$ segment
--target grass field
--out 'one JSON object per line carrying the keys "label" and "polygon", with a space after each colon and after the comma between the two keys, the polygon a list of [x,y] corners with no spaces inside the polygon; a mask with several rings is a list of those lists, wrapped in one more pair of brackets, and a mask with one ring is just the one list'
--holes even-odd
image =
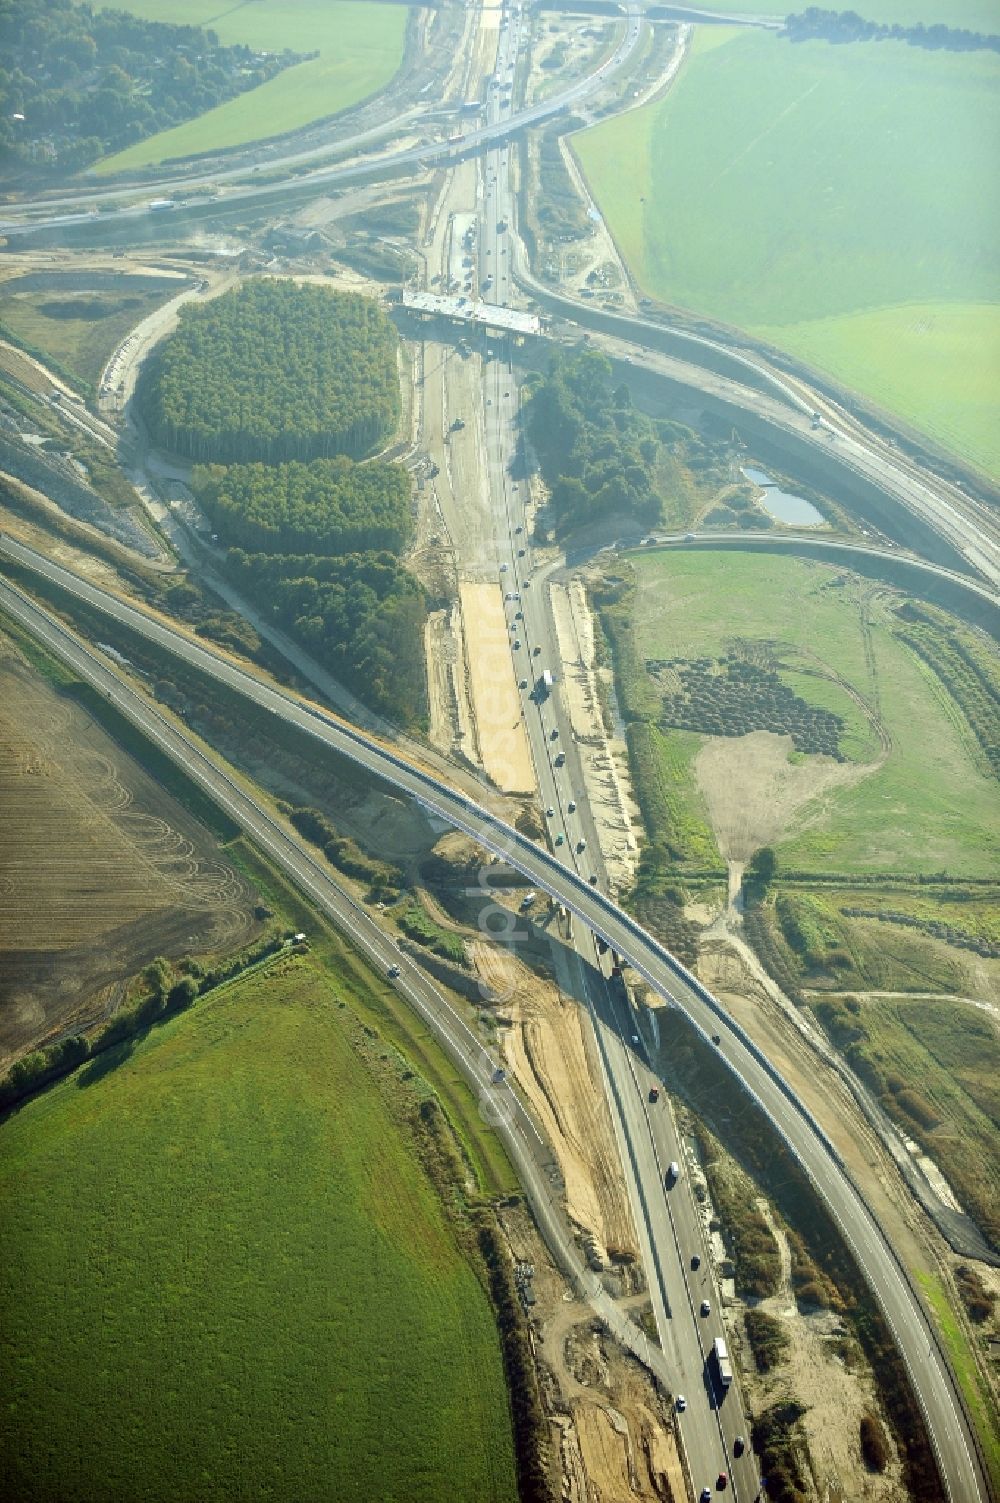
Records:
{"label": "grass field", "polygon": [[984,396],[995,373],[1000,274],[993,250],[1000,212],[993,168],[1000,118],[1000,61],[991,53],[933,53],[898,43],[846,46],[789,43],[775,36],[729,28],[700,28],[683,75],[665,99],[573,137],[588,179],[625,255],[643,286],[661,299],[743,327],[797,353],[919,424],[984,468],[1000,475],[1000,442],[984,411]]}
{"label": "grass field", "polygon": [[992,475],[1000,476],[1000,425],[996,420],[996,395],[1000,387],[1000,304],[942,303],[904,305],[757,331],[812,364],[828,368],[846,385],[865,393],[881,406],[900,415],[947,448],[959,453]]}
{"label": "grass field", "polygon": [[[482,1194],[492,1197],[517,1193],[518,1183],[502,1145],[493,1128],[489,1126],[472,1091],[420,1016],[403,1000],[395,988],[387,984],[377,989],[360,985],[354,989],[353,1006],[359,1017],[402,1053],[433,1088],[442,1103]],[[308,931],[313,955],[331,971],[344,977],[359,972],[360,961],[338,932],[309,906],[281,875],[253,849],[240,840],[228,849],[232,860],[289,928]]]}
{"label": "grass field", "polygon": [[[850,760],[872,769],[855,783],[826,791],[821,807],[806,808],[806,827],[781,847],[782,863],[791,868],[844,871],[939,871],[972,876],[993,874],[1000,833],[1000,806],[995,783],[985,775],[966,720],[915,654],[890,633],[894,599],[871,583],[818,564],[785,558],[701,553],[646,553],[633,559],[637,581],[635,618],[641,658],[721,656],[735,637],[767,644],[772,660],[786,665],[780,677],[807,701],[842,714],[847,726],[841,745]],[[882,760],[881,741],[868,715],[879,721],[891,747]],[[867,714],[841,685],[847,685],[865,701]],[[815,677],[817,669],[833,678]]]}
{"label": "grass field", "polygon": [[348,108],[384,88],[402,63],[408,12],[406,4],[368,3],[364,0],[256,0],[220,10],[214,0],[130,0],[123,8],[145,19],[209,26],[225,45],[241,43],[262,50],[319,51],[320,57],[286,70],[263,85],[169,131],[162,132],[101,162],[94,170],[101,174],[132,170],[173,158],[234,146],[294,130]]}
{"label": "grass field", "polygon": [[53,358],[69,376],[94,386],[115,348],[141,320],[184,288],[182,282],[170,288],[150,290],[138,276],[122,292],[100,291],[61,292],[45,290],[20,292],[0,283],[0,326],[7,328],[15,339]]}
{"label": "grass field", "polygon": [[267,970],[214,993],[152,1033],[108,1071],[103,1058],[27,1105],[0,1130],[2,1306],[7,1366],[2,1468],[8,1494],[23,1500],[230,1498],[514,1499],[512,1440],[497,1334],[487,1298],[460,1252],[402,1125],[408,1087],[393,1052],[354,1025],[342,985],[310,959],[284,957]]}
{"label": "grass field", "polygon": [[[885,23],[913,24],[919,22],[927,26],[939,24],[996,34],[999,24],[995,0],[866,0],[859,12],[868,20]],[[784,17],[790,13],[801,13],[807,6],[766,5],[757,0],[698,0],[697,9],[731,15],[749,15],[770,14]],[[822,8],[837,10],[844,8],[836,5],[826,5]]]}

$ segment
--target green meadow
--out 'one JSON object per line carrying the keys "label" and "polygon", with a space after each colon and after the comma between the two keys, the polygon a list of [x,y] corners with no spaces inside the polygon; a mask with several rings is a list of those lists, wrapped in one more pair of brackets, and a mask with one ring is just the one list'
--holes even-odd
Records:
{"label": "green meadow", "polygon": [[793,45],[774,35],[741,29],[700,27],[679,82],[662,100],[573,137],[580,160],[624,254],[644,287],[659,299],[747,329],[803,357],[907,418],[991,473],[1000,474],[1000,439],[988,413],[987,394],[997,378],[1000,270],[995,250],[1000,213],[994,162],[1000,131],[1000,60],[994,54],[930,52],[898,43]]}
{"label": "green meadow", "polygon": [[[1000,27],[995,0],[865,0],[862,5],[853,7],[868,20],[891,24],[896,22],[906,25],[922,23],[926,26],[940,24],[988,33],[996,33]],[[791,7],[786,4],[769,7],[758,0],[697,0],[697,9],[727,15],[774,15],[783,17],[790,13],[800,13],[807,8],[805,3]],[[828,3],[820,8],[837,10],[849,7]]]}
{"label": "green meadow", "polygon": [[234,146],[288,132],[351,107],[385,87],[402,64],[408,13],[406,4],[369,3],[365,0],[256,0],[220,11],[214,0],[131,0],[121,7],[145,19],[209,26],[224,44],[245,44],[258,50],[290,50],[303,53],[319,50],[319,57],[286,70],[263,85],[169,131],[161,132],[101,162],[94,170],[102,174],[129,171],[174,158]]}
{"label": "green meadow", "polygon": [[498,1336],[489,1303],[414,1152],[408,1121],[418,1101],[395,1052],[357,1024],[339,983],[308,958],[282,957],[268,968],[209,995],[129,1048],[98,1058],[26,1105],[0,1127],[0,1191],[5,1209],[0,1235],[0,1310],[5,1336],[5,1399],[0,1461],[6,1495],[22,1501],[326,1498],[398,1500],[468,1498],[513,1502],[516,1495],[511,1431]]}
{"label": "green meadow", "polygon": [[899,598],[839,569],[784,557],[700,552],[633,555],[637,586],[634,617],[638,652],[643,660],[722,656],[735,638],[758,643],[780,669],[780,678],[807,702],[836,712],[846,723],[840,746],[850,760],[864,770],[856,782],[825,791],[819,806],[805,808],[798,832],[779,847],[785,868],[850,872],[948,872],[972,877],[993,875],[1000,836],[1000,798],[975,749],[968,722],[921,659],[892,633],[892,608]]}

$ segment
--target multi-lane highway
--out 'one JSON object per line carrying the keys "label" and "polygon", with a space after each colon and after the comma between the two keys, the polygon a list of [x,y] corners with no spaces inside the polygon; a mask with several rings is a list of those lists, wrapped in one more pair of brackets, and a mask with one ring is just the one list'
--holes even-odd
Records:
{"label": "multi-lane highway", "polygon": [[[686,1173],[668,1184],[668,1165],[685,1161],[666,1099],[649,1100],[656,1081],[643,1059],[642,1030],[619,978],[612,974],[613,952],[601,954],[592,932],[577,929],[567,961],[577,972],[576,990],[588,1005],[662,1351],[683,1409],[678,1411],[679,1434],[695,1489],[714,1485],[723,1472],[735,1500],[753,1500],[760,1489],[755,1456],[745,1444],[748,1428],[737,1384],[724,1394],[710,1379],[708,1356],[716,1336],[725,1334],[711,1259]],[[509,338],[497,335],[488,341],[490,356],[483,371],[485,476],[493,515],[496,580],[503,595],[511,657],[548,834],[556,859],[583,881],[605,883],[599,836],[585,792],[578,752],[557,683],[553,694],[538,693],[544,670],[553,670],[558,681],[560,654],[547,591],[536,586],[527,485],[515,478],[519,439],[519,398]],[[480,294],[485,302],[506,306],[513,292],[511,264],[516,204],[511,182],[509,144],[499,142],[483,153],[477,205]],[[489,119],[501,117],[514,76],[520,32],[516,18],[501,30],[495,72],[488,94]],[[636,43],[638,19],[625,42]]]}
{"label": "multi-lane highway", "polygon": [[733,1075],[734,1087],[748,1092],[760,1105],[824,1199],[884,1312],[903,1356],[924,1415],[947,1490],[954,1503],[986,1503],[987,1493],[957,1389],[931,1324],[894,1253],[830,1143],[762,1055],[703,986],[583,874],[567,868],[555,855],[385,744],[279,690],[135,608],[89,584],[4,535],[0,537],[0,554],[60,587],[267,710],[283,718],[392,785],[511,864],[629,962],[661,996],[679,1006],[707,1039],[718,1033],[721,1053]]}
{"label": "multi-lane highway", "polygon": [[[552,836],[564,837],[551,851],[523,837],[442,778],[387,743],[306,706],[151,618],[56,568],[5,538],[0,550],[384,778],[515,866],[584,923],[577,933],[581,986],[591,1008],[663,1349],[646,1354],[654,1371],[689,1400],[681,1424],[698,1491],[725,1469],[736,1499],[753,1499],[759,1485],[752,1456],[734,1459],[735,1436],[747,1433],[735,1390],[719,1405],[705,1358],[722,1327],[697,1211],[684,1174],[666,1191],[666,1164],[682,1159],[667,1110],[656,1111],[648,1099],[654,1080],[644,1059],[643,1031],[593,938],[628,960],[655,990],[681,1007],[706,1037],[717,1033],[735,1085],[755,1097],[809,1174],[850,1244],[896,1336],[924,1413],[949,1494],[958,1503],[987,1496],[958,1395],[919,1301],[834,1151],[752,1043],[733,1026],[710,994],[604,894],[597,833],[582,790],[580,771],[559,697],[532,695],[542,666],[557,667],[557,642],[541,590],[533,590],[527,513],[509,464],[516,447],[517,393],[507,347],[501,342],[484,380],[486,460],[497,525],[497,579],[504,592],[528,736]],[[478,280],[484,298],[505,304],[513,298],[515,245],[508,141],[512,132],[569,108],[597,91],[629,59],[640,37],[640,11],[630,5],[620,44],[597,71],[539,105],[516,111],[510,100],[521,40],[521,10],[514,6],[502,28],[484,124],[449,142],[424,145],[321,171],[286,185],[295,192],[481,151],[482,168]],[[770,393],[689,366],[688,385],[722,384],[726,398],[780,425],[791,422],[810,443],[837,444],[838,459],[928,520],[992,586],[1000,582],[1000,549],[951,501],[853,432],[816,432],[807,402],[772,378]],[[540,1211],[539,1221],[595,1307],[630,1345],[638,1333],[585,1274],[546,1197],[531,1127],[514,1108],[512,1153]],[[476,1083],[487,1089],[493,1063],[474,1038],[441,1013],[438,993],[437,1025]],[[630,320],[619,356],[662,373],[665,356],[643,347],[643,321]],[[361,912],[348,913],[340,893],[339,920],[384,961],[386,940]],[[330,912],[333,900],[300,850],[288,870]],[[405,965],[399,982],[415,1007],[431,1009],[430,987],[413,966]],[[35,617],[32,627],[66,655],[57,624]],[[164,734],[150,705],[129,706],[155,737]],[[20,223],[21,228],[77,223],[88,215],[63,215]],[[251,830],[274,853],[276,833],[265,825]],[[33,607],[3,591],[8,607],[29,616]],[[190,765],[196,753],[181,740],[172,752]],[[126,693],[119,680],[112,679],[112,697]],[[125,208],[111,219],[146,213]],[[244,808],[241,824],[261,814]],[[622,339],[621,320],[610,337]]]}
{"label": "multi-lane highway", "polygon": [[[251,202],[254,198],[278,199],[283,193],[301,195],[305,190],[328,191],[348,182],[397,175],[401,168],[435,165],[478,151],[581,104],[601,90],[632,57],[640,32],[641,8],[631,0],[625,8],[625,31],[616,51],[593,72],[527,108],[504,111],[482,125],[470,125],[452,139],[429,141],[365,157],[345,164],[322,167],[305,174],[297,174],[282,182],[250,183],[226,196],[226,206]],[[129,221],[146,220],[149,215],[148,199],[137,206],[134,201],[137,192],[155,198],[157,186],[146,183],[139,188],[106,190],[97,195],[78,195],[77,202],[87,207],[67,209],[66,201],[53,205],[52,200],[19,206],[15,213],[8,205],[0,222],[0,231],[9,239],[43,230],[58,230],[90,222],[101,208],[101,225],[116,227],[111,234],[119,233]],[[215,177],[188,183],[189,187],[211,186]],[[409,128],[414,125],[411,110],[403,118]],[[521,6],[515,8],[515,22],[520,24]]]}

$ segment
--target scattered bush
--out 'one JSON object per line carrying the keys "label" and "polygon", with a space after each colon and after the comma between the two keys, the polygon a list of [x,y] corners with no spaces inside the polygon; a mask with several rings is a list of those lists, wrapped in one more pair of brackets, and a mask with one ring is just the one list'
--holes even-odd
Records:
{"label": "scattered bush", "polygon": [[661,724],[711,735],[741,736],[760,729],[790,736],[797,751],[828,755],[841,762],[845,759],[838,746],[844,722],[838,714],[811,705],[783,684],[777,673],[732,655],[718,660],[647,662],[647,670],[653,678],[667,668],[680,680],[680,689],[663,695]]}
{"label": "scattered bush", "polygon": [[782,1323],[774,1317],[759,1309],[747,1309],[744,1321],[748,1339],[757,1369],[762,1374],[772,1371],[781,1360],[789,1346],[789,1337]]}
{"label": "scattered bush", "polygon": [[885,1434],[882,1425],[876,1416],[870,1412],[865,1412],[860,1422],[860,1446],[862,1458],[866,1467],[871,1472],[882,1474],[886,1469],[889,1459]]}

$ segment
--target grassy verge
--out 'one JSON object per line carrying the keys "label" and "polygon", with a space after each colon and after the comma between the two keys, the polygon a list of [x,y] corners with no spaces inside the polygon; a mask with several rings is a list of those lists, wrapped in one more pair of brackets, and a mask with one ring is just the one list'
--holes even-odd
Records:
{"label": "grassy verge", "polygon": [[116,1070],[86,1083],[81,1072],[25,1106],[0,1134],[0,1172],[5,1202],[2,1299],[8,1356],[4,1473],[22,1500],[112,1498],[369,1496],[390,1499],[515,1496],[512,1443],[498,1339],[488,1302],[409,1143],[406,1120],[421,1094],[391,1050],[350,1027],[350,1007],[337,978],[313,961],[289,958],[202,1001],[140,1043]]}
{"label": "grassy verge", "polygon": [[919,1282],[924,1296],[931,1309],[951,1364],[960,1384],[964,1398],[973,1416],[983,1447],[994,1493],[1000,1491],[1000,1422],[991,1392],[982,1380],[963,1327],[954,1314],[949,1297],[940,1281],[931,1275],[920,1275]]}
{"label": "grassy verge", "polygon": [[267,83],[169,131],[162,132],[103,161],[95,171],[106,174],[129,171],[166,160],[234,146],[295,130],[355,105],[387,85],[402,62],[408,12],[406,5],[364,3],[360,0],[260,0],[252,5],[237,5],[221,12],[213,0],[130,0],[127,9],[146,19],[210,26],[224,44],[242,43],[260,50],[287,48],[302,53],[318,50],[319,57],[285,70]]}

